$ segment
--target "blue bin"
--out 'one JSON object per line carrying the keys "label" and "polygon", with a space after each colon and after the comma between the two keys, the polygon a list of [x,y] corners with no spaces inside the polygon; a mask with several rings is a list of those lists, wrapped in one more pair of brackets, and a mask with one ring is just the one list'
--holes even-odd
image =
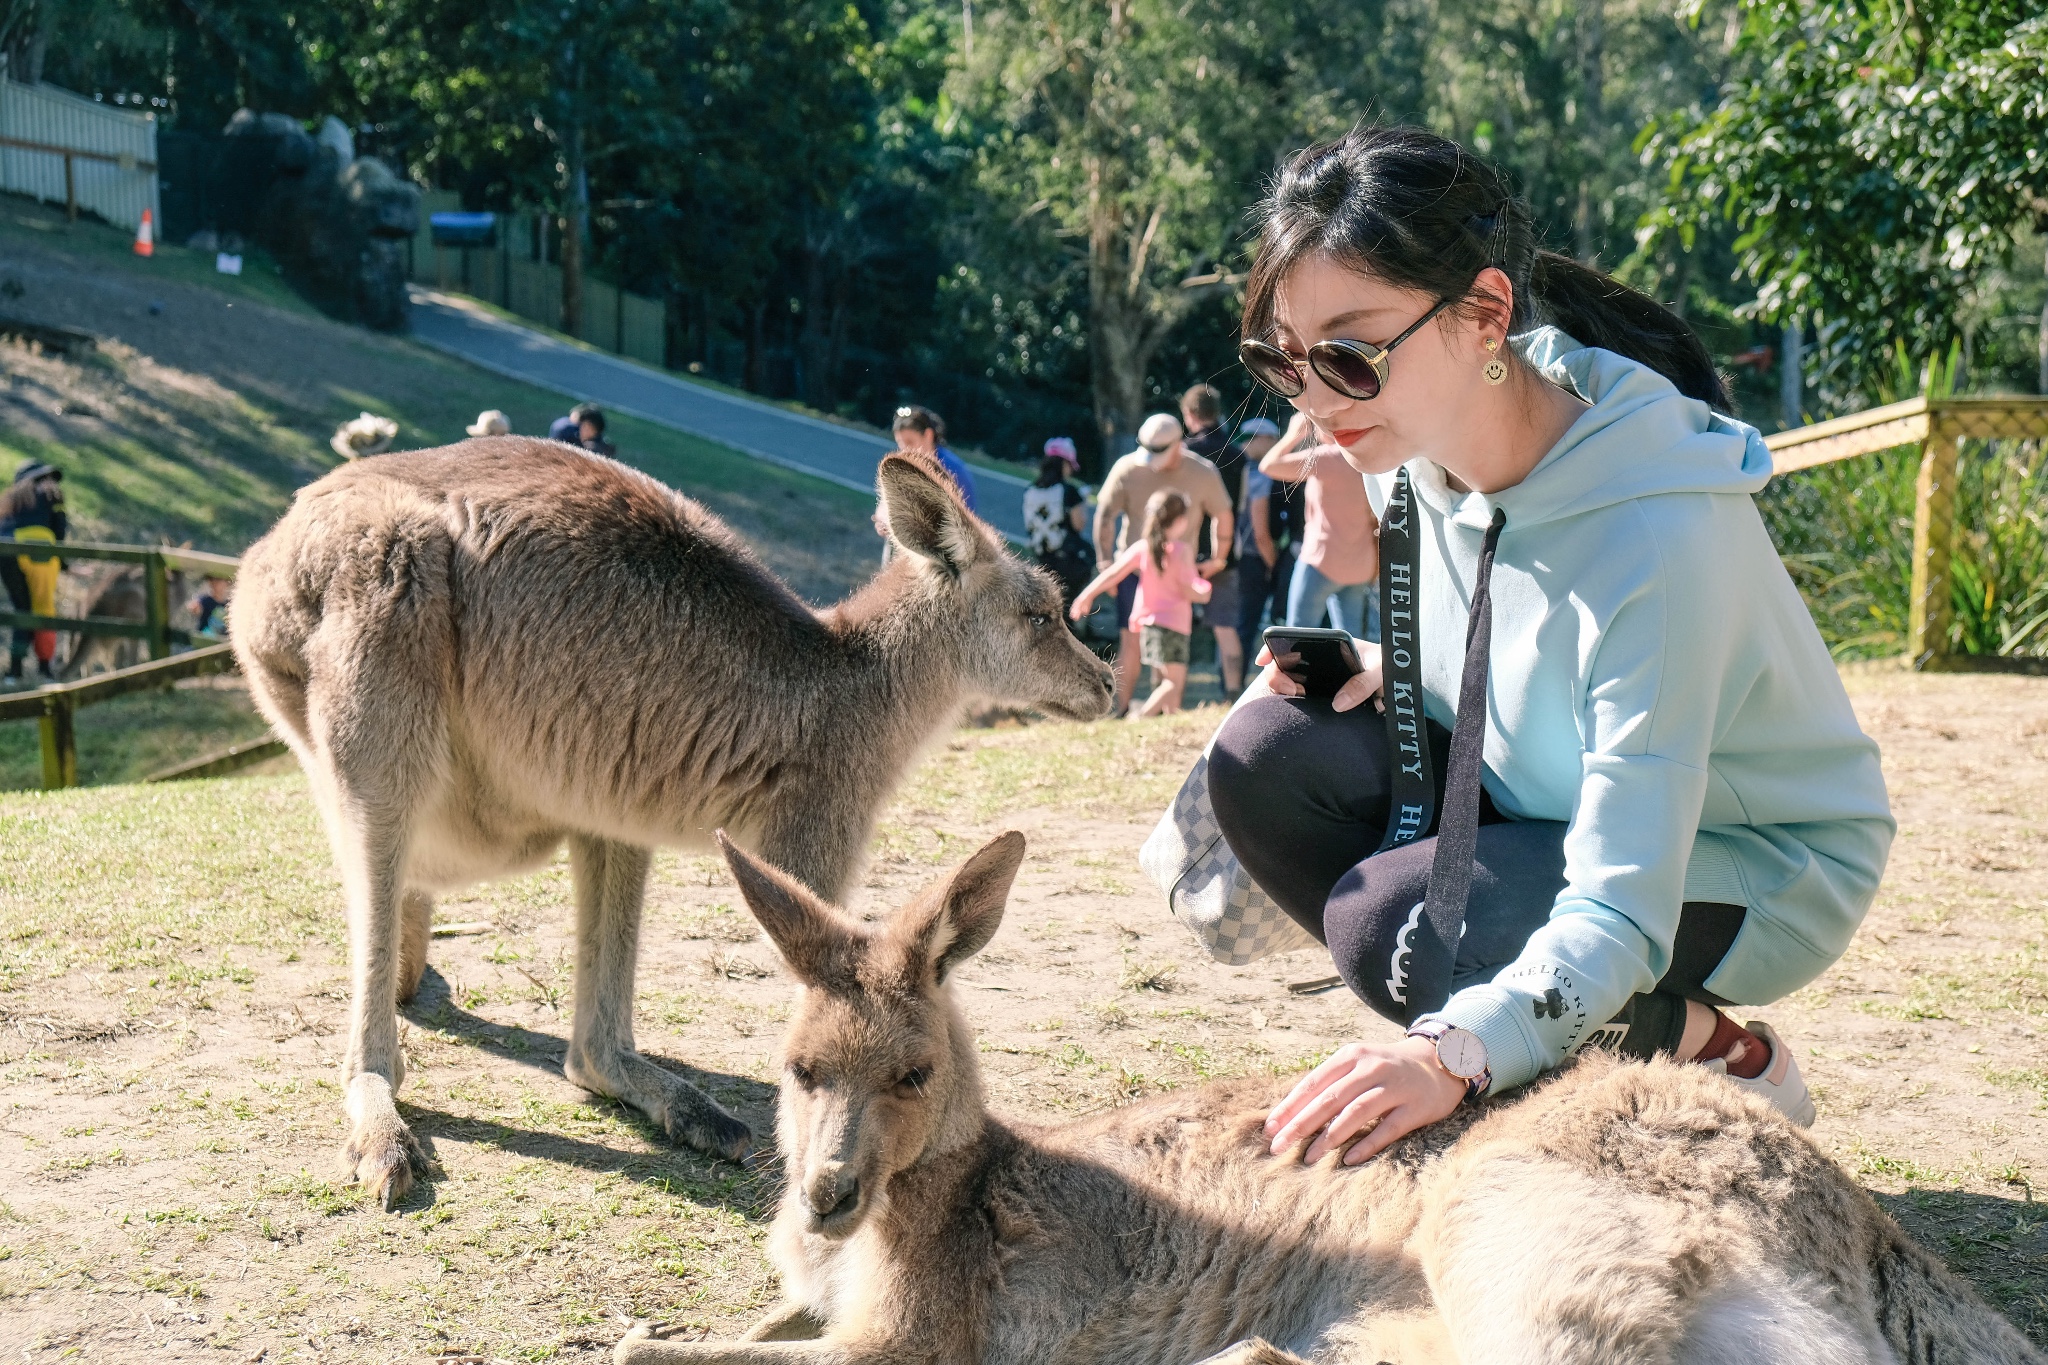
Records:
{"label": "blue bin", "polygon": [[436,212],[430,216],[430,225],[433,242],[438,247],[491,247],[496,245],[497,214],[489,212]]}

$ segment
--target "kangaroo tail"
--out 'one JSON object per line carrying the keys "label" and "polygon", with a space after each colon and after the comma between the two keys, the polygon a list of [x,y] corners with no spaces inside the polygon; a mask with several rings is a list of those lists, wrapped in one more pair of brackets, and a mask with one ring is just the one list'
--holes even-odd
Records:
{"label": "kangaroo tail", "polygon": [[2003,1317],[1934,1257],[1897,1229],[1890,1229],[1871,1262],[1879,1328],[1903,1365],[2048,1365],[2048,1357],[2034,1347]]}

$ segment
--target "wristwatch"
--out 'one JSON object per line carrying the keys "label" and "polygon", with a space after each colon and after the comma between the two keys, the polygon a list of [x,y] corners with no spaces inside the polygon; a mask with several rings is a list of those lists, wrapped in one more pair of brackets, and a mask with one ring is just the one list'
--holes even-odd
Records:
{"label": "wristwatch", "polygon": [[1441,1019],[1427,1019],[1418,1022],[1408,1030],[1407,1036],[1427,1039],[1434,1044],[1438,1061],[1445,1071],[1466,1084],[1466,1099],[1475,1099],[1489,1087],[1492,1079],[1485,1044],[1476,1034]]}

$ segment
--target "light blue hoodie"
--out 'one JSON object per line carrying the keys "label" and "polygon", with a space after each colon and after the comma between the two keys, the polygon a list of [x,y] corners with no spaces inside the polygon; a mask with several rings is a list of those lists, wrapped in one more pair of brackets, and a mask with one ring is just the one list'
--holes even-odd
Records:
{"label": "light blue hoodie", "polygon": [[[1738,1005],[1775,1001],[1816,977],[1843,953],[1874,897],[1895,829],[1874,743],[1861,733],[1832,660],[1778,557],[1751,497],[1768,479],[1772,460],[1757,431],[1684,396],[1650,368],[1542,327],[1511,342],[1536,369],[1593,404],[1521,483],[1492,496],[1451,491],[1439,464],[1419,458],[1408,465],[1419,514],[1422,675],[1429,715],[1447,728],[1455,719],[1469,603],[1483,534],[1496,506],[1507,513],[1492,579],[1493,625],[1484,787],[1509,818],[1567,821],[1566,882],[1548,922],[1490,982],[1460,988],[1438,1015],[1481,1036],[1498,1090],[1526,1082],[1559,1063],[1667,970],[1682,901],[1712,901],[1748,907],[1742,930],[1706,989]],[[1366,479],[1375,510],[1385,508],[1392,475]],[[1567,1008],[1555,1015],[1544,1000],[1554,988]]]}

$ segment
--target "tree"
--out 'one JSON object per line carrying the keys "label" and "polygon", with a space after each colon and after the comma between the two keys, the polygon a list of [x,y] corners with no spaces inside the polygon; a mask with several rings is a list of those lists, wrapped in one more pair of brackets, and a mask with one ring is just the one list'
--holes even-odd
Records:
{"label": "tree", "polygon": [[[1147,371],[1165,339],[1207,293],[1236,285],[1247,252],[1245,211],[1281,154],[1303,142],[1335,134],[1372,105],[1375,71],[1384,64],[1379,17],[1334,3],[1276,7],[1245,0],[1006,0],[975,11],[975,46],[952,88],[971,122],[983,216],[1000,239],[1033,234],[1078,265],[1086,285],[1086,332],[1095,423],[1111,450],[1136,429],[1147,405]],[[984,252],[980,265],[1000,294],[1005,267]],[[1038,275],[1046,274],[1046,257],[1026,251]]]}
{"label": "tree", "polygon": [[[1918,356],[1943,352],[1957,336],[1959,306],[1975,278],[2010,244],[2015,227],[2048,211],[2048,21],[2025,13],[2026,0],[1922,0],[1899,7],[1886,0],[1745,0],[1738,48],[1755,62],[1755,74],[1724,86],[1718,108],[1676,116],[1645,135],[1642,149],[1669,168],[1663,204],[1645,221],[1645,239],[1674,232],[1687,239],[1717,218],[1735,223],[1740,270],[1758,287],[1751,315],[1775,321],[1809,318],[1819,330],[1828,379],[1839,394],[1874,395],[1898,342]],[[2043,315],[2043,355],[2048,358],[2048,312]]]}
{"label": "tree", "polygon": [[491,168],[512,200],[549,204],[558,216],[563,277],[561,330],[580,335],[586,250],[589,244],[592,173],[660,146],[678,150],[689,142],[675,80],[677,50],[685,47],[690,7],[643,0],[354,0],[335,7],[305,41],[310,58],[326,78],[325,96],[356,113],[389,119],[424,179],[439,167]]}

